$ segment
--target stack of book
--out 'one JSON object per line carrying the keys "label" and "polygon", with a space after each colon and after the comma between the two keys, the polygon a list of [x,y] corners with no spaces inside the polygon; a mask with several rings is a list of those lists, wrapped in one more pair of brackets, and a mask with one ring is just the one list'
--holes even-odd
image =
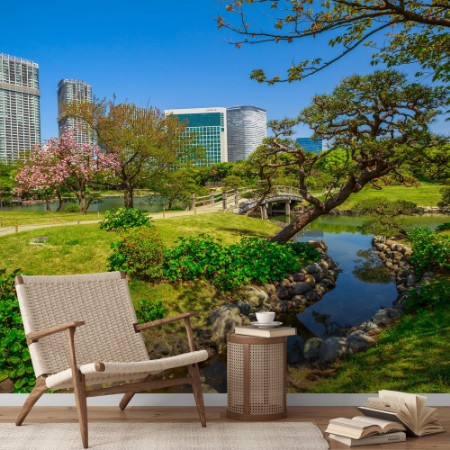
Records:
{"label": "stack of book", "polygon": [[326,432],[330,433],[329,438],[337,441],[349,446],[357,446],[397,442],[406,441],[405,427],[401,423],[388,421],[371,417],[361,416],[356,416],[351,419],[345,418],[341,418],[331,419],[327,428]]}
{"label": "stack of book", "polygon": [[259,337],[266,337],[268,338],[273,337],[277,337],[288,336],[297,334],[296,328],[290,327],[272,327],[274,328],[266,327],[259,327],[255,325],[250,325],[246,326],[235,326],[235,334]]}
{"label": "stack of book", "polygon": [[350,446],[388,443],[406,441],[406,433],[417,437],[445,431],[440,424],[434,408],[426,407],[426,397],[418,395],[393,391],[381,390],[378,398],[369,398],[367,403],[357,409],[365,415],[355,417],[351,419],[342,418],[332,419],[327,427],[326,432],[330,433],[329,438]]}

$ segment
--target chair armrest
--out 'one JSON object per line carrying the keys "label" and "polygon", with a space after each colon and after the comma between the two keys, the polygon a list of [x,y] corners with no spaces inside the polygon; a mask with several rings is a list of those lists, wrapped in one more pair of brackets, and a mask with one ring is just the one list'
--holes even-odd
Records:
{"label": "chair armrest", "polygon": [[188,313],[184,313],[170,317],[149,322],[141,324],[133,324],[136,333],[153,327],[169,323],[180,320],[182,320],[186,329],[189,348],[191,352],[195,351],[195,346],[193,336],[193,332],[192,327],[190,321],[190,317],[197,316],[199,313],[189,312]]}
{"label": "chair armrest", "polygon": [[188,313],[184,313],[166,318],[160,319],[153,321],[140,324],[133,324],[134,329],[136,333],[153,327],[162,325],[176,321],[181,320],[192,317],[193,316],[197,316],[198,314],[199,313],[189,312]]}
{"label": "chair armrest", "polygon": [[29,333],[28,333],[26,337],[27,343],[29,345],[36,342],[40,339],[44,337],[58,333],[64,331],[68,329],[75,329],[85,324],[85,321],[75,321],[59,325],[49,328]]}

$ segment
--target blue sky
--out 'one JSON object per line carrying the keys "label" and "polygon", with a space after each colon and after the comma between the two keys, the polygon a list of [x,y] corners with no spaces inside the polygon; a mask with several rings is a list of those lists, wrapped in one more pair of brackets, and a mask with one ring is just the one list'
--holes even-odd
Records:
{"label": "blue sky", "polygon": [[[283,74],[281,68],[287,68],[293,60],[314,55],[319,47],[327,54],[326,40],[318,39],[296,45],[253,45],[237,49],[227,42],[234,36],[225,30],[218,30],[214,19],[218,13],[223,13],[225,3],[213,0],[78,0],[71,2],[51,0],[23,0],[2,3],[2,25],[0,29],[0,52],[32,60],[39,64],[40,72],[42,139],[57,135],[57,83],[62,78],[74,78],[81,79],[91,84],[96,97],[110,99],[115,94],[119,101],[126,100],[142,106],[153,106],[162,109],[219,106],[252,105],[266,108],[269,120],[296,116],[301,109],[309,104],[313,94],[329,92],[344,76],[372,71],[367,50],[363,48],[331,68],[300,82],[269,87],[250,80],[249,75],[253,68],[265,68],[269,74]],[[434,127],[435,131],[448,133],[448,123],[441,120]],[[309,136],[312,132],[299,126],[297,136]]]}

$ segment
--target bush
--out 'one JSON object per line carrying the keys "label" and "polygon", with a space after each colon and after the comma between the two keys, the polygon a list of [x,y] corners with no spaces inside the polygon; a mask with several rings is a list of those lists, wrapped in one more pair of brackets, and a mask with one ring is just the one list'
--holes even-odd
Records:
{"label": "bush", "polygon": [[306,264],[310,262],[317,261],[320,257],[320,253],[317,248],[310,244],[306,242],[295,242],[289,241],[286,245],[290,246],[300,260],[301,264]]}
{"label": "bush", "polygon": [[449,207],[450,207],[450,188],[442,188],[440,191],[441,195],[442,193],[440,201],[438,202],[438,206],[442,208]]}
{"label": "bush", "polygon": [[80,211],[80,209],[78,205],[72,203],[65,206],[64,211],[68,213],[79,213]]}
{"label": "bush", "polygon": [[416,311],[418,307],[423,308],[433,308],[441,306],[449,302],[450,282],[450,277],[437,277],[426,283],[422,282],[417,288],[409,290],[405,305],[407,311],[412,312]]}
{"label": "bush", "polygon": [[200,235],[193,237],[180,239],[178,245],[171,249],[165,250],[164,261],[164,274],[171,282],[178,281],[187,281],[202,278],[207,280],[223,291],[229,291],[237,289],[251,282],[262,284],[284,278],[287,273],[295,272],[299,267],[300,261],[305,262],[318,258],[319,254],[310,244],[304,243],[300,245],[292,244],[281,245],[258,238],[243,238],[239,243],[226,246],[222,245],[209,235]]}
{"label": "bush", "polygon": [[144,226],[149,227],[153,227],[153,225],[148,217],[146,212],[138,209],[121,207],[122,208],[107,210],[105,213],[105,219],[100,224],[100,228],[109,231],[125,230],[131,228]]}
{"label": "bush", "polygon": [[34,385],[35,378],[26,340],[18,301],[15,294],[14,283],[15,276],[19,273],[18,269],[8,274],[5,269],[0,269],[0,375],[0,379],[7,377],[14,383],[14,388],[15,392],[29,392]]}
{"label": "bush", "polygon": [[139,302],[139,308],[136,312],[138,320],[138,323],[144,323],[163,318],[165,314],[165,309],[163,305],[161,300],[151,301],[144,299]]}
{"label": "bush", "polygon": [[450,222],[446,222],[436,227],[436,231],[440,232],[443,231],[450,230]]}
{"label": "bush", "polygon": [[162,241],[159,235],[155,229],[145,226],[135,228],[131,228],[125,231],[121,240],[111,244],[112,252],[108,259],[108,269],[122,271],[133,278],[149,281],[159,279],[162,275],[164,249]]}
{"label": "bush", "polygon": [[407,236],[408,239],[411,243],[413,252],[411,258],[411,262],[413,265],[417,276],[422,276],[425,271],[430,270],[435,270],[439,272],[444,272],[450,270],[450,237],[445,235],[440,235],[431,231],[424,227],[418,227],[410,231]]}

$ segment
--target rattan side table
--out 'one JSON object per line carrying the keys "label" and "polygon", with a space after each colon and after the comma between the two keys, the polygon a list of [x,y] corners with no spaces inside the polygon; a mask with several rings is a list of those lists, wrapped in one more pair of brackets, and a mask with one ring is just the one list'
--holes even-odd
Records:
{"label": "rattan side table", "polygon": [[286,369],[286,336],[269,338],[240,335],[232,333],[227,335],[227,367],[228,403],[227,414],[229,418],[255,421],[281,419],[287,417],[286,404],[286,382],[287,378]]}

